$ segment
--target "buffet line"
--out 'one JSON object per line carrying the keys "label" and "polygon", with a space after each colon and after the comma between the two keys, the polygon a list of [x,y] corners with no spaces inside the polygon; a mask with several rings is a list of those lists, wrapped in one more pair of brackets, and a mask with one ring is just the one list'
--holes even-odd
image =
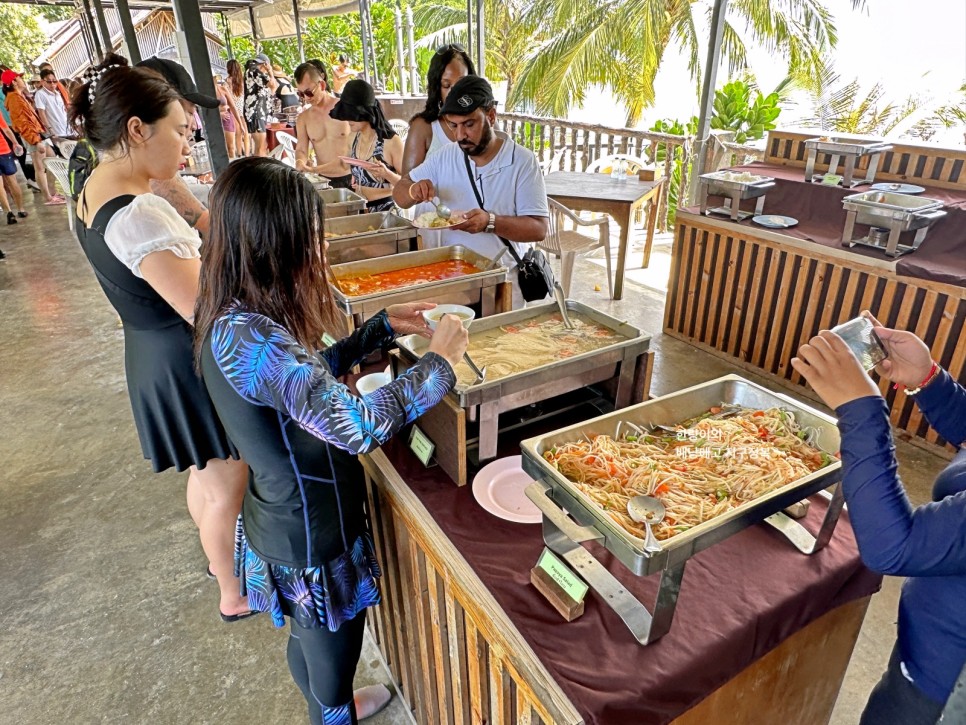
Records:
{"label": "buffet line", "polygon": [[[510,311],[508,295],[494,291],[508,286],[508,269],[461,246],[416,250],[417,228],[392,213],[347,215],[326,220],[325,233],[332,259],[332,294],[354,328],[387,306],[401,302],[432,301],[458,312],[469,333],[468,361],[456,366],[457,384],[444,401],[417,421],[413,435],[426,465],[438,464],[456,486],[469,483],[470,472],[495,460],[498,440],[523,424],[543,420],[552,429],[554,416],[590,404],[600,415],[519,443],[522,457],[508,495],[526,501],[542,525],[546,548],[615,610],[641,645],[654,642],[670,629],[686,562],[695,554],[757,523],[769,522],[806,556],[819,550],[829,541],[842,507],[838,434],[834,419],[792,399],[733,375],[647,401],[652,355],[648,333],[582,302],[547,303]],[[650,608],[633,597],[584,545],[597,541],[635,576],[661,575],[656,601]],[[810,496],[831,487],[833,492],[822,527],[815,537],[786,514]],[[427,352],[428,342],[418,335],[399,338],[389,356],[391,374],[375,374],[384,385]],[[756,194],[768,184],[752,183]]]}

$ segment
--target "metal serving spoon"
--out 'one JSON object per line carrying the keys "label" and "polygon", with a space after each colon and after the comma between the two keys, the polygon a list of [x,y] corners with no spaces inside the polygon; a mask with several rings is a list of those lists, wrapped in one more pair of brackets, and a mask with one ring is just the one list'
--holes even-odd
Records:
{"label": "metal serving spoon", "polygon": [[440,197],[434,197],[432,202],[435,207],[437,215],[441,218],[446,219],[450,219],[452,213],[449,207],[443,204],[439,198]]}
{"label": "metal serving spoon", "polygon": [[570,319],[566,304],[566,301],[563,289],[559,282],[555,280],[553,293],[562,317],[565,329],[574,329],[575,326]]}
{"label": "metal serving spoon", "polygon": [[646,534],[644,546],[645,552],[656,553],[661,551],[662,547],[654,535],[651,526],[656,524],[663,520],[666,514],[666,508],[662,501],[654,496],[638,495],[629,499],[627,506],[628,515],[635,521],[645,525]]}
{"label": "metal serving spoon", "polygon": [[481,370],[472,359],[467,352],[464,352],[463,359],[477,377],[476,382],[481,382],[485,380],[486,370],[487,366],[484,366]]}

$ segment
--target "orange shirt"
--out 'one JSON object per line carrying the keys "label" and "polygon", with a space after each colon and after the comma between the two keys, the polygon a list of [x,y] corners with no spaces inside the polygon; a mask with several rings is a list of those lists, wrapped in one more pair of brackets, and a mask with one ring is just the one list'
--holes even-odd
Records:
{"label": "orange shirt", "polygon": [[[0,155],[4,155],[9,153],[12,151],[9,145],[9,142],[4,134],[0,133]],[[9,127],[6,122],[0,114],[0,129],[10,128]]]}

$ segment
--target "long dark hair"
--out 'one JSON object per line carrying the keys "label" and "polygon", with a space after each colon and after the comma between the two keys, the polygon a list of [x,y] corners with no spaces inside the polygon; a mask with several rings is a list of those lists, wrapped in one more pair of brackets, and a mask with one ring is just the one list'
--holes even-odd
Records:
{"label": "long dark hair", "polygon": [[[102,62],[91,71],[91,78],[75,89],[71,100],[70,115],[71,123],[83,129],[84,134],[95,149],[102,151],[127,146],[128,139],[127,121],[133,117],[139,117],[144,123],[152,124],[167,116],[172,102],[180,101],[180,97],[174,87],[157,73],[146,69],[128,67],[126,58],[110,53]],[[95,83],[94,102],[90,97],[91,83]]]}
{"label": "long dark hair", "polygon": [[229,80],[230,89],[236,97],[242,94],[244,87],[244,80],[241,66],[238,60],[232,59],[227,62],[226,69]]}
{"label": "long dark hair", "polygon": [[304,175],[274,159],[250,157],[233,162],[219,177],[210,194],[210,232],[201,252],[201,271],[194,323],[196,365],[200,365],[202,346],[216,319],[235,303],[245,310],[265,315],[285,328],[308,350],[318,349],[325,331],[341,337],[343,330],[329,287],[330,275],[323,251],[324,206],[320,197]]}
{"label": "long dark hair", "polygon": [[450,44],[437,50],[432,59],[427,74],[427,98],[426,105],[423,111],[417,114],[413,118],[421,118],[429,124],[439,119],[439,110],[442,104],[442,77],[448,65],[455,59],[460,59],[467,69],[468,75],[476,75],[475,67],[470,57],[463,48],[455,44]]}

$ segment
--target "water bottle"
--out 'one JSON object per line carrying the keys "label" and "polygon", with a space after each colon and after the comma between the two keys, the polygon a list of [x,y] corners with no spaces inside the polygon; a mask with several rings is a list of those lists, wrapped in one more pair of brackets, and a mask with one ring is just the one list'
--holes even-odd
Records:
{"label": "water bottle", "polygon": [[611,171],[610,175],[613,180],[620,180],[621,178],[622,169],[621,169],[623,162],[619,160],[614,160],[612,164]]}

